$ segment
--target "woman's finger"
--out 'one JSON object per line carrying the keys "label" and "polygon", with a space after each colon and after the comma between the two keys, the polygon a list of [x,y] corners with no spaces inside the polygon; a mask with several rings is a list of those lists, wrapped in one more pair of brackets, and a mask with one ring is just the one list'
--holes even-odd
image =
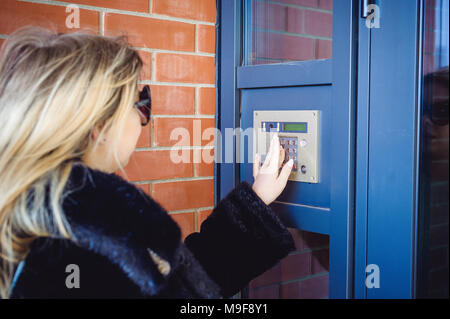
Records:
{"label": "woman's finger", "polygon": [[283,164],[285,157],[285,151],[283,147],[283,146],[280,145],[280,153],[279,164],[279,168],[281,168]]}
{"label": "woman's finger", "polygon": [[283,167],[277,180],[277,182],[281,188],[282,189],[284,189],[287,183],[289,177],[292,170],[293,165],[293,161],[291,158]]}
{"label": "woman's finger", "polygon": [[271,155],[269,164],[269,168],[274,172],[278,172],[279,165],[280,151],[280,147],[278,135],[275,135],[272,141],[273,145],[273,147]]}
{"label": "woman's finger", "polygon": [[274,135],[270,143],[269,149],[267,153],[266,154],[265,160],[263,164],[264,169],[265,168],[269,167],[273,151],[274,145],[274,141],[275,135]]}
{"label": "woman's finger", "polygon": [[256,153],[254,158],[253,169],[253,177],[256,178],[256,177],[259,173],[260,165],[260,158],[259,154]]}

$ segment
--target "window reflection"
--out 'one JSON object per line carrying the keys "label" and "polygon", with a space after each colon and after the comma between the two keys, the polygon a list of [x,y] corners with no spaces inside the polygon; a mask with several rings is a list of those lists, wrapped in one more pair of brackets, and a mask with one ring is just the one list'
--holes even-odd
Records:
{"label": "window reflection", "polygon": [[249,6],[245,10],[251,10],[251,20],[247,21],[248,33],[251,37],[251,43],[247,43],[247,64],[263,64],[322,59],[332,58],[332,23],[333,17],[332,12],[333,0],[250,0],[245,3]]}
{"label": "window reflection", "polygon": [[448,0],[425,0],[425,11],[423,60],[422,113],[420,180],[420,194],[418,258],[417,298],[449,298],[449,265],[448,261],[449,251],[448,225],[449,217],[449,90],[449,66],[448,43],[449,30],[448,17]]}

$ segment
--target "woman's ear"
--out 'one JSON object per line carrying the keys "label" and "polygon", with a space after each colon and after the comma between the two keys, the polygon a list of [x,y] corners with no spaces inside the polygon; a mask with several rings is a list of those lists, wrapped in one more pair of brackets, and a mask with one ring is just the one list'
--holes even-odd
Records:
{"label": "woman's ear", "polygon": [[94,141],[97,139],[100,132],[100,130],[98,126],[96,126],[92,129],[91,136]]}
{"label": "woman's ear", "polygon": [[[103,126],[102,124],[99,124],[95,126],[92,131],[91,136],[94,141],[96,141],[99,136],[100,133]],[[105,142],[106,142],[106,138],[104,136],[103,139],[100,141],[98,142],[101,144]]]}

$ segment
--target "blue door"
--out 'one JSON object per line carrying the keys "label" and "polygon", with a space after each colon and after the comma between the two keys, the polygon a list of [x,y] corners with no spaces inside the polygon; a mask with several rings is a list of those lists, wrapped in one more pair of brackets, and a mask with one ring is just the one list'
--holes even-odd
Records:
{"label": "blue door", "polygon": [[[354,93],[355,89],[355,30],[359,8],[349,0],[333,6],[332,1],[312,1],[312,5],[305,2],[243,1],[220,1],[219,13],[220,41],[220,57],[218,95],[218,107],[220,118],[217,127],[224,133],[225,128],[240,128],[244,131],[253,126],[253,111],[286,110],[316,110],[320,113],[318,155],[318,183],[304,183],[289,181],[285,191],[272,205],[288,227],[329,236],[329,298],[347,298],[352,296],[352,247],[355,127]],[[226,163],[225,153],[217,167],[218,184],[216,191],[220,200],[241,180],[253,182],[252,171],[253,154],[248,151],[249,140],[245,138],[237,139],[234,149],[240,151],[242,163]],[[221,143],[225,145],[224,135]]]}
{"label": "blue door", "polygon": [[[217,125],[223,135],[217,139],[216,200],[220,200],[241,180],[253,183],[252,170],[253,154],[248,134],[236,134],[232,146],[237,157],[231,161],[225,156],[226,128],[246,130],[254,125],[254,112],[269,111],[315,110],[319,112],[318,183],[289,181],[285,190],[272,206],[289,228],[329,236],[328,298],[415,298],[419,164],[420,82],[421,51],[424,4],[421,0],[381,0],[377,1],[325,0],[232,0],[218,2],[219,30],[217,109],[219,114]],[[307,282],[300,280],[299,286]],[[299,262],[298,268],[305,266]]]}

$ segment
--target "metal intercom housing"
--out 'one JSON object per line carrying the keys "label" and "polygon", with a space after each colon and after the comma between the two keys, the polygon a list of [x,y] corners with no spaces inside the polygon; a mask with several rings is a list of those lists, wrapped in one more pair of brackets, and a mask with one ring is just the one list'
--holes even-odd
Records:
{"label": "metal intercom housing", "polygon": [[258,153],[261,157],[261,163],[263,163],[270,146],[270,142],[274,133],[278,134],[281,146],[285,148],[285,162],[292,158],[294,162],[293,168],[288,180],[292,181],[312,183],[319,183],[318,143],[319,143],[319,110],[307,110],[259,111],[253,111],[253,121],[255,132],[255,137],[253,140],[253,154]]}

